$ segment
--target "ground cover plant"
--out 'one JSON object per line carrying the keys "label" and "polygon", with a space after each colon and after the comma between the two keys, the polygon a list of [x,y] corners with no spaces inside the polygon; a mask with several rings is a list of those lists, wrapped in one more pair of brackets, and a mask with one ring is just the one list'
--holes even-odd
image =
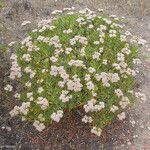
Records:
{"label": "ground cover plant", "polygon": [[[94,12],[88,9],[77,12],[73,11],[73,8],[65,8],[63,11],[57,10],[52,13],[55,16],[47,20],[43,20],[38,24],[38,28],[29,33],[29,36],[22,41],[19,48],[12,54],[10,58],[12,62],[10,77],[10,79],[18,80],[19,90],[15,92],[14,96],[20,101],[21,105],[15,107],[9,112],[12,117],[18,115],[22,116],[22,120],[32,121],[36,129],[40,131],[44,130],[46,126],[54,121],[58,123],[65,113],[74,109],[83,108],[86,114],[82,119],[83,122],[90,124],[92,133],[100,136],[103,128],[117,118],[121,120],[125,119],[125,114],[124,110],[132,104],[134,99],[133,90],[135,81],[134,77],[137,73],[134,69],[134,64],[139,63],[139,59],[137,59],[137,48],[136,44],[133,44],[136,40],[132,38],[131,33],[127,31],[125,32],[122,25],[119,24],[120,19],[113,15],[109,16],[100,15],[101,10]],[[9,83],[5,88],[6,91],[14,91],[12,86]],[[21,25],[25,25],[31,22],[26,21]],[[12,46],[14,42],[9,45]]]}

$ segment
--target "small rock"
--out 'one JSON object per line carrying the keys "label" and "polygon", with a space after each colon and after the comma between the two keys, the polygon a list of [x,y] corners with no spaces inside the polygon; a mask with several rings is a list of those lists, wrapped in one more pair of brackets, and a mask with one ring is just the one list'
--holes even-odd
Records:
{"label": "small rock", "polygon": [[139,127],[143,129],[144,127],[144,125],[142,125]]}
{"label": "small rock", "polygon": [[138,39],[138,43],[139,45],[143,45],[143,47],[146,43],[146,40],[142,39]]}
{"label": "small rock", "polygon": [[136,123],[135,120],[131,120],[130,122],[132,125],[134,127]]}
{"label": "small rock", "polygon": [[8,127],[7,125],[6,129],[7,131],[11,131],[11,127]]}
{"label": "small rock", "polygon": [[138,136],[139,135],[134,135],[133,138],[137,138]]}
{"label": "small rock", "polygon": [[146,127],[148,128],[149,131],[150,129],[150,127]]}
{"label": "small rock", "polygon": [[2,126],[1,129],[4,130],[5,128],[5,126]]}
{"label": "small rock", "polygon": [[16,42],[17,41],[12,41],[14,42],[11,42],[8,44],[10,47],[14,45]]}
{"label": "small rock", "polygon": [[24,26],[28,24],[31,24],[31,22],[26,20],[22,22],[21,26]]}

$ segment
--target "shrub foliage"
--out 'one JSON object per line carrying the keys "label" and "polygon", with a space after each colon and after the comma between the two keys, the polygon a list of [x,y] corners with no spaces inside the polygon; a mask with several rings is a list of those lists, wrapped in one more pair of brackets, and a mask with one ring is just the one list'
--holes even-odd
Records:
{"label": "shrub foliage", "polygon": [[[27,120],[32,121],[37,130],[42,131],[45,127],[45,126],[53,121],[59,122],[65,112],[69,111],[75,108],[83,107],[86,114],[82,119],[82,121],[91,125],[91,132],[99,136],[103,128],[116,118],[123,120],[125,117],[124,109],[132,104],[133,98],[131,90],[133,89],[135,72],[133,69],[134,65],[132,63],[136,61],[137,47],[130,43],[130,33],[124,31],[123,26],[118,23],[120,20],[114,16],[101,16],[98,12],[94,12],[88,9],[82,11],[76,12],[61,13],[61,11],[56,11],[52,13],[56,15],[50,19],[39,22],[38,28],[29,33],[29,36],[22,41],[21,45],[11,57],[12,63],[10,78],[14,79],[18,78],[21,85],[18,93],[14,95],[23,103],[19,106],[15,106],[13,110],[10,112],[11,116],[21,115],[23,120]],[[5,89],[11,92],[11,86],[7,85]]]}

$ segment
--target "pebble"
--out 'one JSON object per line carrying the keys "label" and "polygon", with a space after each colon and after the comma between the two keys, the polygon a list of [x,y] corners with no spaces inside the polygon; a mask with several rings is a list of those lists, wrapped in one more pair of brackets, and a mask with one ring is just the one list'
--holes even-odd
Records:
{"label": "pebble", "polygon": [[11,127],[5,126],[7,127],[3,126],[1,128],[2,130],[6,129],[7,131],[11,131]]}
{"label": "pebble", "polygon": [[8,127],[7,125],[6,129],[7,131],[11,131],[11,127]]}
{"label": "pebble", "polygon": [[140,128],[144,128],[144,125],[141,125]]}
{"label": "pebble", "polygon": [[126,145],[122,144],[119,146],[123,147]]}
{"label": "pebble", "polygon": [[134,135],[133,138],[137,138],[138,136],[139,135]]}
{"label": "pebble", "polygon": [[5,128],[5,126],[2,126],[1,129],[4,130]]}
{"label": "pebble", "polygon": [[132,125],[134,127],[136,123],[135,120],[131,120],[130,122]]}
{"label": "pebble", "polygon": [[146,127],[148,128],[149,131],[150,129],[150,127]]}

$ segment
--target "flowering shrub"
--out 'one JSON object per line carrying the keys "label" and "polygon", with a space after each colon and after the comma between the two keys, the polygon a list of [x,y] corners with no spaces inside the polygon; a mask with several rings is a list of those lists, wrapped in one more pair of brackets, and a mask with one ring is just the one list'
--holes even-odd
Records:
{"label": "flowering shrub", "polygon": [[[59,14],[50,19],[41,21],[38,25],[38,29],[33,30],[28,37],[23,40],[19,49],[11,57],[12,63],[10,77],[12,79],[18,78],[21,84],[19,91],[14,96],[22,102],[21,106],[15,106],[13,110],[10,113],[11,116],[21,115],[23,120],[33,121],[33,124],[38,131],[42,131],[47,125],[53,121],[59,122],[63,116],[65,111],[74,109],[82,106],[86,114],[82,119],[83,122],[90,123],[92,127],[91,132],[99,136],[101,133],[103,128],[115,118],[119,118],[121,120],[125,119],[125,108],[131,104],[133,100],[132,91],[134,84],[134,77],[136,73],[133,69],[134,65],[133,64],[140,61],[136,59],[137,51],[137,47],[131,43],[134,39],[130,40],[131,35],[129,31],[125,32],[122,25],[118,24],[118,18],[114,16],[108,17],[101,17],[98,12],[94,12],[86,8],[85,10],[77,12],[69,12],[62,15],[62,11],[54,11],[53,14]],[[7,85],[4,90],[11,91],[13,89],[11,85]]]}

